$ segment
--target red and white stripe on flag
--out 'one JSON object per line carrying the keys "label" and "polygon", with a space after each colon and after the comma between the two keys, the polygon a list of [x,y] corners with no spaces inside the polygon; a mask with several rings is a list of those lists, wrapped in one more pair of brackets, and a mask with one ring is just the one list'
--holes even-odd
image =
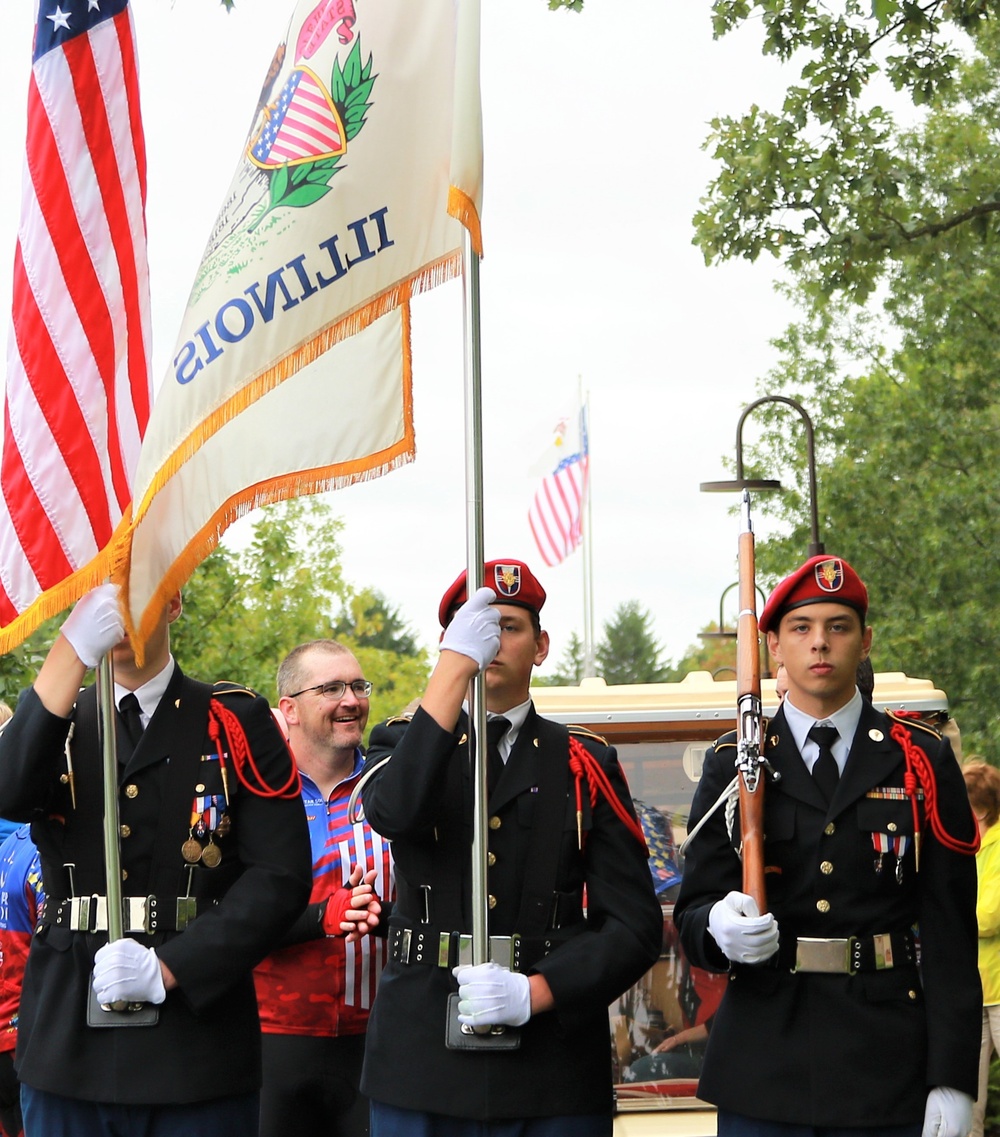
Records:
{"label": "red and white stripe on flag", "polygon": [[529,523],[543,561],[549,567],[559,564],[581,544],[583,529],[583,506],[586,495],[589,459],[587,454],[576,453],[563,460],[553,473],[544,478],[529,510]]}
{"label": "red and white stripe on flag", "polygon": [[7,364],[0,485],[0,650],[7,650],[110,572],[110,540],[131,498],[131,482],[150,408],[149,310],[145,223],[146,167],[140,116],[134,30],[127,0],[40,0],[28,102],[28,126]]}

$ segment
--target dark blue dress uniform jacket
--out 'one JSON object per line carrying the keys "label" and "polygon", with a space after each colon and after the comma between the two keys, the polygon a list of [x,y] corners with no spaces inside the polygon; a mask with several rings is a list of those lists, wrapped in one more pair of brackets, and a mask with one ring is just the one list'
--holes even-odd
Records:
{"label": "dark blue dress uniform jacket", "polygon": [[[765,875],[768,903],[778,920],[782,944],[777,963],[730,967],[730,982],[712,1026],[699,1089],[700,1096],[727,1109],[756,1118],[807,1125],[856,1127],[921,1122],[929,1088],[945,1085],[976,1096],[982,997],[977,966],[976,876],[975,857],[946,849],[925,825],[918,873],[914,862],[912,805],[893,794],[904,787],[904,754],[890,735],[892,721],[866,704],[841,780],[829,809],[800,756],[780,710],[767,729],[766,753],[782,779],[767,783],[765,799]],[[721,808],[690,844],[674,918],[691,963],[714,971],[728,966],[706,927],[711,906],[731,890],[742,890],[740,863],[726,834]],[[918,928],[921,964],[847,974],[792,973],[796,937],[865,937],[906,931],[913,925]],[[948,742],[914,724],[911,736],[927,755],[935,773],[938,811],[945,830],[960,841],[973,841],[975,828],[961,772]],[[735,739],[728,735],[709,751],[692,807],[691,827],[704,815],[734,775]],[[874,842],[878,836],[910,838],[899,873],[891,852],[879,861]]]}
{"label": "dark blue dress uniform jacket", "polygon": [[[653,889],[645,850],[601,797],[592,812],[584,789],[584,853],[578,849],[575,794],[568,768],[568,739],[566,729],[538,717],[532,708],[490,800],[488,892],[496,901],[490,912],[490,935],[537,930],[523,940],[524,972],[545,975],[558,1009],[537,1015],[522,1028],[519,1050],[488,1054],[446,1050],[446,1000],[458,987],[448,967],[389,959],[369,1023],[362,1091],[372,1098],[397,1106],[475,1120],[610,1112],[612,1100],[608,1005],[656,961],[662,942],[662,914]],[[368,766],[392,755],[362,790],[365,815],[374,829],[392,840],[398,890],[389,937],[403,929],[428,933],[435,954],[440,931],[471,931],[472,784],[464,715],[455,734],[447,732],[420,709],[409,724],[397,719],[372,730]],[[588,737],[583,742],[600,763],[619,799],[631,810],[631,801],[614,749]],[[557,819],[537,837],[531,823],[539,810]],[[538,880],[538,864],[550,856],[553,879]],[[536,895],[537,905],[522,908],[524,895]],[[580,907],[584,885],[588,908],[586,921]],[[546,847],[541,859],[533,839]]]}
{"label": "dark blue dress uniform jacket", "polygon": [[[104,1102],[147,1104],[192,1102],[254,1091],[260,1084],[260,1039],[252,969],[304,908],[311,888],[311,855],[302,799],[262,798],[250,793],[238,782],[231,756],[229,761],[230,831],[213,839],[223,855],[217,868],[198,864],[189,875],[200,913],[185,930],[129,935],[155,950],[177,979],[179,987],[167,993],[156,1026],[93,1029],[85,1024],[93,956],[107,940],[107,932],[78,932],[46,921],[32,940],[22,993],[16,1059],[20,1079],[35,1088],[69,1097]],[[193,800],[202,793],[222,793],[216,750],[207,733],[209,699],[214,696],[239,717],[258,768],[270,786],[283,786],[291,774],[291,758],[262,696],[227,685],[210,686],[187,678],[176,667],[169,685],[119,781],[123,894],[129,896],[156,895],[167,924],[175,922],[176,896],[187,894],[189,874],[180,850],[190,831]],[[26,691],[0,741],[0,814],[32,823],[32,836],[40,850],[47,901],[46,920],[53,920],[60,900],[71,895],[66,863],[74,863],[76,895],[105,894],[102,759],[97,739],[95,691],[92,687],[79,696],[71,744],[77,808],[70,801],[64,746],[71,721],[49,714],[32,689]]]}

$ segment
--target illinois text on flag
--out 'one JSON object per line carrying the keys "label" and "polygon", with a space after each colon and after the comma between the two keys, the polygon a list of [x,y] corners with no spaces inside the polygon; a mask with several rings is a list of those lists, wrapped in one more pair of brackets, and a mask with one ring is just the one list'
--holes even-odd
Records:
{"label": "illinois text on flag", "polygon": [[478,82],[478,0],[304,0],[296,5],[287,33],[275,52],[234,176],[196,276],[170,367],[158,393],[137,472],[128,579],[131,626],[140,642],[170,592],[184,582],[233,519],[256,505],[380,475],[414,456],[409,329],[411,295],[455,276],[461,269],[462,223],[478,243],[482,156]]}
{"label": "illinois text on flag", "polygon": [[113,552],[108,543],[131,498],[131,481],[149,411],[149,309],[144,210],[146,181],[145,156],[140,117],[133,28],[127,0],[40,0],[28,101],[27,149],[14,273],[12,321],[8,347],[0,492],[0,652],[13,647],[47,617],[59,611],[111,571]]}

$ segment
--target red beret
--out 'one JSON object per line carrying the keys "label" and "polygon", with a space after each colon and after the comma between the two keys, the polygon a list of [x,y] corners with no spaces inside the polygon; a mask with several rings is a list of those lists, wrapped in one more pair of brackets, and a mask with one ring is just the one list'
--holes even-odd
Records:
{"label": "red beret", "polygon": [[[546,599],[545,591],[527,565],[522,562],[513,560],[489,561],[484,566],[484,586],[491,588],[497,596],[496,602],[524,607],[538,615]],[[466,571],[463,571],[444,594],[439,606],[439,622],[446,628],[454,609],[465,603],[467,598]]]}
{"label": "red beret", "polygon": [[850,606],[858,612],[863,626],[867,615],[868,595],[864,584],[853,568],[843,559],[821,554],[811,558],[777,585],[764,607],[758,622],[759,630],[763,633],[775,629],[784,614],[789,610],[813,603],[830,602]]}

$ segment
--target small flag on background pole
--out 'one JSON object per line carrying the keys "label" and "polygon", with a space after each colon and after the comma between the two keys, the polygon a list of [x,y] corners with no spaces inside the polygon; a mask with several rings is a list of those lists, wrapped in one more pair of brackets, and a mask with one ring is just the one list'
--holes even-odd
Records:
{"label": "small flag on background pole", "polygon": [[553,471],[545,475],[529,510],[529,524],[544,563],[551,568],[559,564],[580,545],[583,539],[583,514],[588,488],[589,466],[589,449],[585,409],[580,410],[580,448],[560,460]]}
{"label": "small flag on background pole", "polygon": [[39,625],[111,573],[116,552],[109,542],[131,499],[131,483],[150,409],[149,343],[150,331],[145,224],[146,166],[139,103],[134,32],[128,0],[40,0],[29,91],[26,155],[13,285],[12,319],[8,345],[0,484],[0,653],[17,645]]}
{"label": "small flag on background pole", "polygon": [[482,153],[479,89],[479,0],[387,0],[362,6],[343,0],[299,0],[270,66],[245,146],[195,279],[167,376],[157,395],[137,470],[127,566],[128,626],[140,648],[168,596],[188,578],[233,520],[256,506],[377,476],[414,458],[409,298],[462,272],[462,224],[479,253]]}

